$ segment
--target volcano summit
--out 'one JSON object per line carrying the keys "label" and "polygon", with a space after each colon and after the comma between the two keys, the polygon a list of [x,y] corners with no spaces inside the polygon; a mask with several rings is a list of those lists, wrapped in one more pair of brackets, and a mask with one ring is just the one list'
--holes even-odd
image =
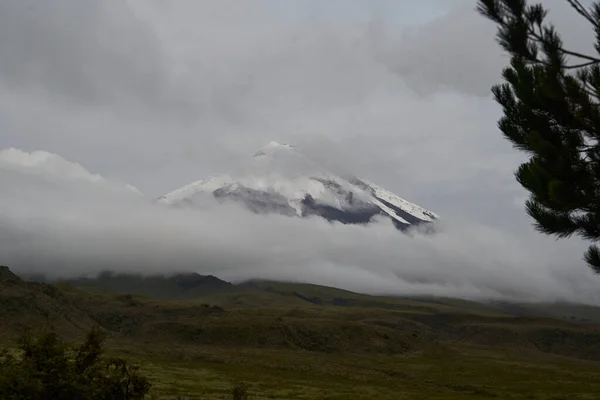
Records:
{"label": "volcano summit", "polygon": [[252,158],[229,173],[209,177],[189,184],[160,197],[157,202],[175,206],[199,206],[207,196],[212,196],[222,202],[237,202],[253,212],[264,214],[271,213],[303,217],[316,215],[329,220],[348,224],[355,223],[365,224],[371,222],[377,216],[384,216],[390,218],[397,228],[404,230],[409,227],[425,224],[429,225],[439,218],[436,214],[408,201],[373,183],[354,176],[339,176],[327,170],[293,146],[272,141],[264,148],[256,152]]}

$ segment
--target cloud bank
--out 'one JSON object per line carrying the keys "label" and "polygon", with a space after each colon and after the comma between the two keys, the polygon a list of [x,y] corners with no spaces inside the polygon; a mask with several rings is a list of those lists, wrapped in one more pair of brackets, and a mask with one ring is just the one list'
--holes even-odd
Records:
{"label": "cloud bank", "polygon": [[[567,267],[580,253],[571,246],[551,245],[537,235],[513,236],[494,229],[461,221],[444,220],[438,234],[426,236],[417,233],[410,235],[399,233],[387,220],[368,226],[332,224],[318,218],[301,219],[274,215],[263,216],[250,213],[236,206],[210,205],[200,210],[174,209],[156,204],[125,186],[111,182],[55,155],[44,153],[44,157],[57,163],[31,162],[40,158],[40,153],[27,153],[10,150],[0,152],[0,184],[5,190],[0,198],[0,253],[4,262],[10,264],[17,272],[43,274],[54,278],[94,274],[107,269],[124,272],[169,273],[192,271],[238,281],[255,277],[319,283],[370,293],[403,295],[418,294],[453,296],[469,298],[529,300],[565,300],[597,303],[599,279],[586,269],[570,271],[566,280]],[[61,174],[56,173],[55,164],[61,164]]]}

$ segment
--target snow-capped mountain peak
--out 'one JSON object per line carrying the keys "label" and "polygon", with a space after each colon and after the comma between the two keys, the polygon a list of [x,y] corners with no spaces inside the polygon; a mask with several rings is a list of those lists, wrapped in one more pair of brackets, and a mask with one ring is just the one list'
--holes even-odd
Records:
{"label": "snow-capped mountain peak", "polygon": [[292,216],[305,216],[316,215],[331,221],[338,221],[344,223],[368,223],[377,215],[387,216],[401,229],[416,225],[433,223],[440,216],[404,199],[373,183],[356,177],[341,177],[325,169],[294,146],[275,141],[271,141],[263,148],[255,152],[254,156],[226,174],[212,176],[187,185],[158,198],[159,203],[171,205],[199,206],[208,194],[223,202],[236,202],[257,213],[277,213]]}
{"label": "snow-capped mountain peak", "polygon": [[297,147],[287,144],[281,143],[277,141],[270,141],[265,147],[257,151],[254,155],[254,157],[258,157],[270,154],[273,154],[277,152],[288,151],[298,151]]}

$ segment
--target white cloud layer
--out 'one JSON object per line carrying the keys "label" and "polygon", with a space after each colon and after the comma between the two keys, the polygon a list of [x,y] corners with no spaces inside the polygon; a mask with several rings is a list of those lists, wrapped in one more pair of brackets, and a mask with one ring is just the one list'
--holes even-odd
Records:
{"label": "white cloud layer", "polygon": [[[201,210],[173,209],[158,205],[128,190],[113,190],[117,186],[102,179],[72,179],[73,174],[93,176],[76,164],[63,161],[63,174],[57,175],[52,164],[38,163],[33,169],[29,160],[37,154],[23,153],[10,164],[0,162],[0,186],[6,190],[0,200],[0,254],[17,272],[42,273],[52,277],[94,274],[106,269],[145,273],[171,273],[181,271],[195,271],[237,281],[254,277],[312,282],[378,294],[431,294],[475,298],[495,298],[525,300],[566,300],[596,303],[600,301],[597,289],[600,280],[585,268],[568,270],[581,251],[565,243],[549,246],[548,241],[536,234],[508,234],[485,226],[450,219],[444,220],[437,235],[402,235],[387,220],[371,226],[331,224],[318,218],[304,219],[279,216],[259,216],[234,206],[215,205]],[[54,154],[46,157],[60,159]]]}
{"label": "white cloud layer", "polygon": [[92,174],[79,164],[70,162],[55,154],[44,151],[38,151],[28,152],[13,148],[0,149],[0,166],[7,169],[14,169],[25,173],[34,174],[39,174],[48,177],[53,177],[58,179],[77,180],[100,184],[105,187],[124,189],[140,194],[138,189],[128,184],[127,185],[117,184],[105,179],[98,174]]}

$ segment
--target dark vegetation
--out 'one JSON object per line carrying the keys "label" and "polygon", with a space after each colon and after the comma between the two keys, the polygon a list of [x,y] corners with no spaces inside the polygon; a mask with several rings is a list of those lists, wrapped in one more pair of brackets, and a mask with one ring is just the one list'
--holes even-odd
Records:
{"label": "dark vegetation", "polygon": [[221,293],[235,289],[232,284],[219,279],[213,276],[204,276],[192,273],[188,274],[178,274],[170,277],[156,276],[152,276],[140,277],[139,275],[127,274],[116,274],[109,271],[105,271],[92,279],[82,278],[65,282],[75,286],[82,287],[97,288],[105,291],[121,293],[136,293],[154,297],[159,299],[180,300],[195,298],[217,292]]}
{"label": "dark vegetation", "polygon": [[[511,56],[510,64],[503,72],[504,84],[494,86],[492,90],[496,100],[503,107],[504,115],[497,124],[503,134],[518,149],[529,155],[529,160],[518,168],[516,175],[518,182],[531,193],[526,205],[527,212],[535,221],[535,226],[540,232],[562,238],[577,234],[593,242],[600,240],[600,55],[600,2],[594,0],[588,8],[578,0],[566,0],[581,17],[581,22],[590,26],[596,55],[584,54],[567,48],[555,28],[545,20],[548,12],[542,4],[530,4],[525,0],[478,0],[478,11],[496,24],[498,44]],[[600,274],[600,249],[592,244],[584,257],[590,267]]]}
{"label": "dark vegetation", "polygon": [[65,400],[142,400],[149,391],[151,385],[147,379],[138,373],[138,368],[130,365],[122,358],[104,358],[103,335],[99,329],[93,329],[88,334],[83,344],[74,348],[67,346],[55,332],[49,332],[36,338],[28,334],[23,335],[19,338],[17,351],[3,350],[0,354],[0,398],[4,400],[46,400],[50,399]]}
{"label": "dark vegetation", "polygon": [[[598,319],[598,307],[571,305],[527,305],[487,304],[455,299],[375,297],[314,285],[256,281],[233,286],[212,276],[208,281],[194,274],[152,279],[128,275],[124,277],[131,289],[127,294],[126,286],[108,281],[120,279],[121,275],[105,274],[98,278],[50,284],[24,281],[3,268],[0,280],[0,340],[18,357],[19,342],[13,340],[28,326],[33,337],[43,337],[50,328],[68,342],[80,344],[96,325],[106,334],[106,361],[116,356],[140,367],[138,373],[153,383],[148,398],[175,399],[249,398],[254,399],[397,399],[400,392],[403,398],[535,398],[539,399],[592,398],[600,389],[600,327],[591,322]],[[554,308],[560,308],[560,318],[551,318]],[[575,322],[574,315],[589,322]]]}

